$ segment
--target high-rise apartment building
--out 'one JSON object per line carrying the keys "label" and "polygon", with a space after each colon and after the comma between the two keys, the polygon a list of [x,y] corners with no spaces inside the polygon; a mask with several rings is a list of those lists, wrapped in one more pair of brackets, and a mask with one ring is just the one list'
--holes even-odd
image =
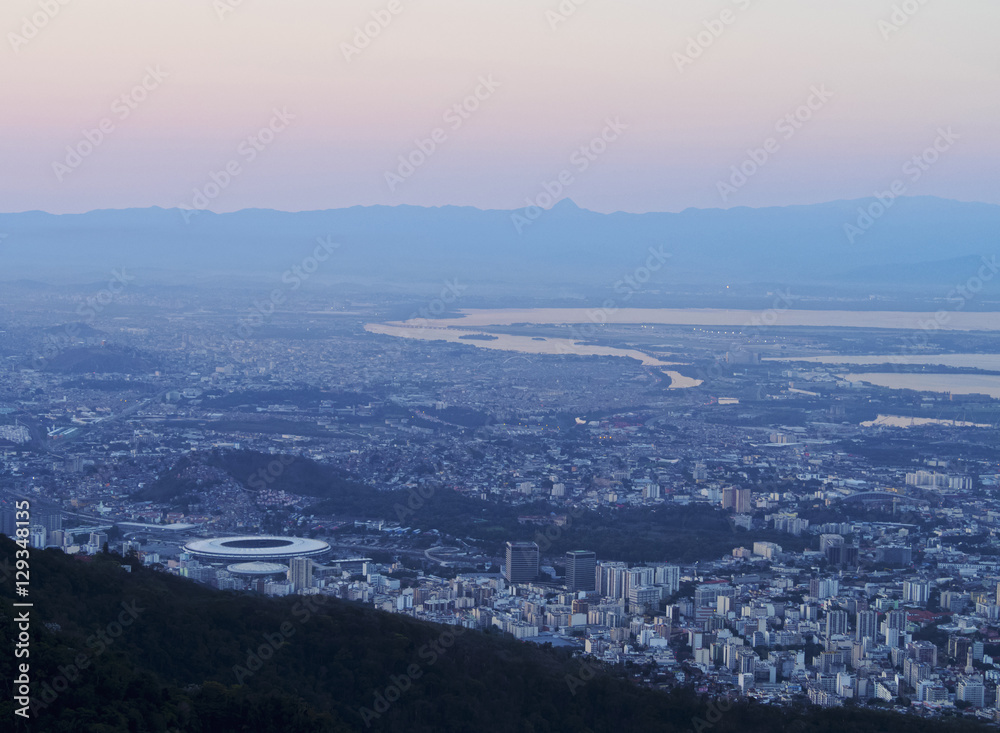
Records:
{"label": "high-rise apartment building", "polygon": [[835,635],[847,634],[848,628],[848,615],[845,610],[830,610],[827,614],[825,622],[825,634],[828,639]]}
{"label": "high-rise apartment building", "polygon": [[310,558],[298,557],[290,559],[289,568],[287,574],[287,579],[291,583],[293,591],[298,591],[312,586],[313,562]]}
{"label": "high-rise apartment building", "polygon": [[723,489],[722,500],[722,508],[727,509],[732,508],[737,513],[748,513],[752,512],[751,496],[751,490],[748,488],[728,487]]}
{"label": "high-rise apartment building", "polygon": [[504,575],[508,582],[513,583],[529,582],[535,580],[539,573],[539,549],[537,544],[533,542],[515,542],[507,541],[506,546],[506,561]]}
{"label": "high-rise apartment building", "polygon": [[568,591],[593,591],[596,587],[596,553],[592,551],[580,550],[575,550],[566,553],[566,586]]}
{"label": "high-rise apartment building", "polygon": [[876,611],[859,611],[856,615],[856,634],[855,639],[860,642],[865,639],[875,640],[877,636],[877,617],[878,615]]}
{"label": "high-rise apartment building", "polygon": [[911,603],[924,604],[928,602],[930,591],[930,582],[915,580],[917,581],[904,581],[903,586],[903,598],[904,602]]}

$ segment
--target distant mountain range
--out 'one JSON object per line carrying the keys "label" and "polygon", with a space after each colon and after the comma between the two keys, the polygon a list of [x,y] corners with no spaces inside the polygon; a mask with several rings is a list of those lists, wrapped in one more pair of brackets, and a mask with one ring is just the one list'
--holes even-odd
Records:
{"label": "distant mountain range", "polygon": [[463,286],[498,292],[524,293],[578,288],[611,291],[625,277],[649,278],[646,288],[757,283],[798,286],[813,284],[891,290],[906,288],[940,291],[940,297],[978,274],[982,260],[999,255],[1000,206],[923,197],[899,198],[886,210],[873,199],[773,208],[689,209],[679,213],[595,213],[564,199],[550,210],[484,210],[468,207],[375,206],[295,213],[256,209],[224,214],[158,208],[96,211],[59,216],[35,211],[0,216],[0,282],[112,282],[121,269],[138,283],[213,284],[240,279],[289,285],[298,279],[419,290],[456,280]]}

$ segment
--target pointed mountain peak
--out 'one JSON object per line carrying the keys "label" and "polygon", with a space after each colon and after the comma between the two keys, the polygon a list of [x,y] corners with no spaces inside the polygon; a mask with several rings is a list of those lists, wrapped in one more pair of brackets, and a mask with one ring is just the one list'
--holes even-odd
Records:
{"label": "pointed mountain peak", "polygon": [[585,211],[580,207],[570,198],[563,198],[554,204],[551,208],[551,210],[564,212]]}

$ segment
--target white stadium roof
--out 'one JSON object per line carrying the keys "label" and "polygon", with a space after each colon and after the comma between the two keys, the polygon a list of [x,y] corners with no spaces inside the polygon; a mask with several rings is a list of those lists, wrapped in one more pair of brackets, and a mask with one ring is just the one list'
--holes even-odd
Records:
{"label": "white stadium roof", "polygon": [[323,541],[305,538],[273,536],[236,536],[191,541],[184,545],[183,550],[203,559],[237,562],[242,561],[277,561],[288,560],[295,557],[316,557],[326,554],[330,549],[329,544]]}
{"label": "white stadium roof", "polygon": [[237,575],[252,576],[267,576],[287,573],[288,569],[286,565],[279,563],[252,561],[232,564],[227,567],[228,571]]}

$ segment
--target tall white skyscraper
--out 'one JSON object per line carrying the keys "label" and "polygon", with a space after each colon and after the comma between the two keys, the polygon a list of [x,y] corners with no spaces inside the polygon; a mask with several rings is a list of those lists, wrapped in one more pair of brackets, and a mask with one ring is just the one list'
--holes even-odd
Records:
{"label": "tall white skyscraper", "polygon": [[311,587],[312,581],[313,561],[309,558],[297,557],[291,559],[288,570],[287,577],[292,586],[293,591],[298,591],[302,589]]}

